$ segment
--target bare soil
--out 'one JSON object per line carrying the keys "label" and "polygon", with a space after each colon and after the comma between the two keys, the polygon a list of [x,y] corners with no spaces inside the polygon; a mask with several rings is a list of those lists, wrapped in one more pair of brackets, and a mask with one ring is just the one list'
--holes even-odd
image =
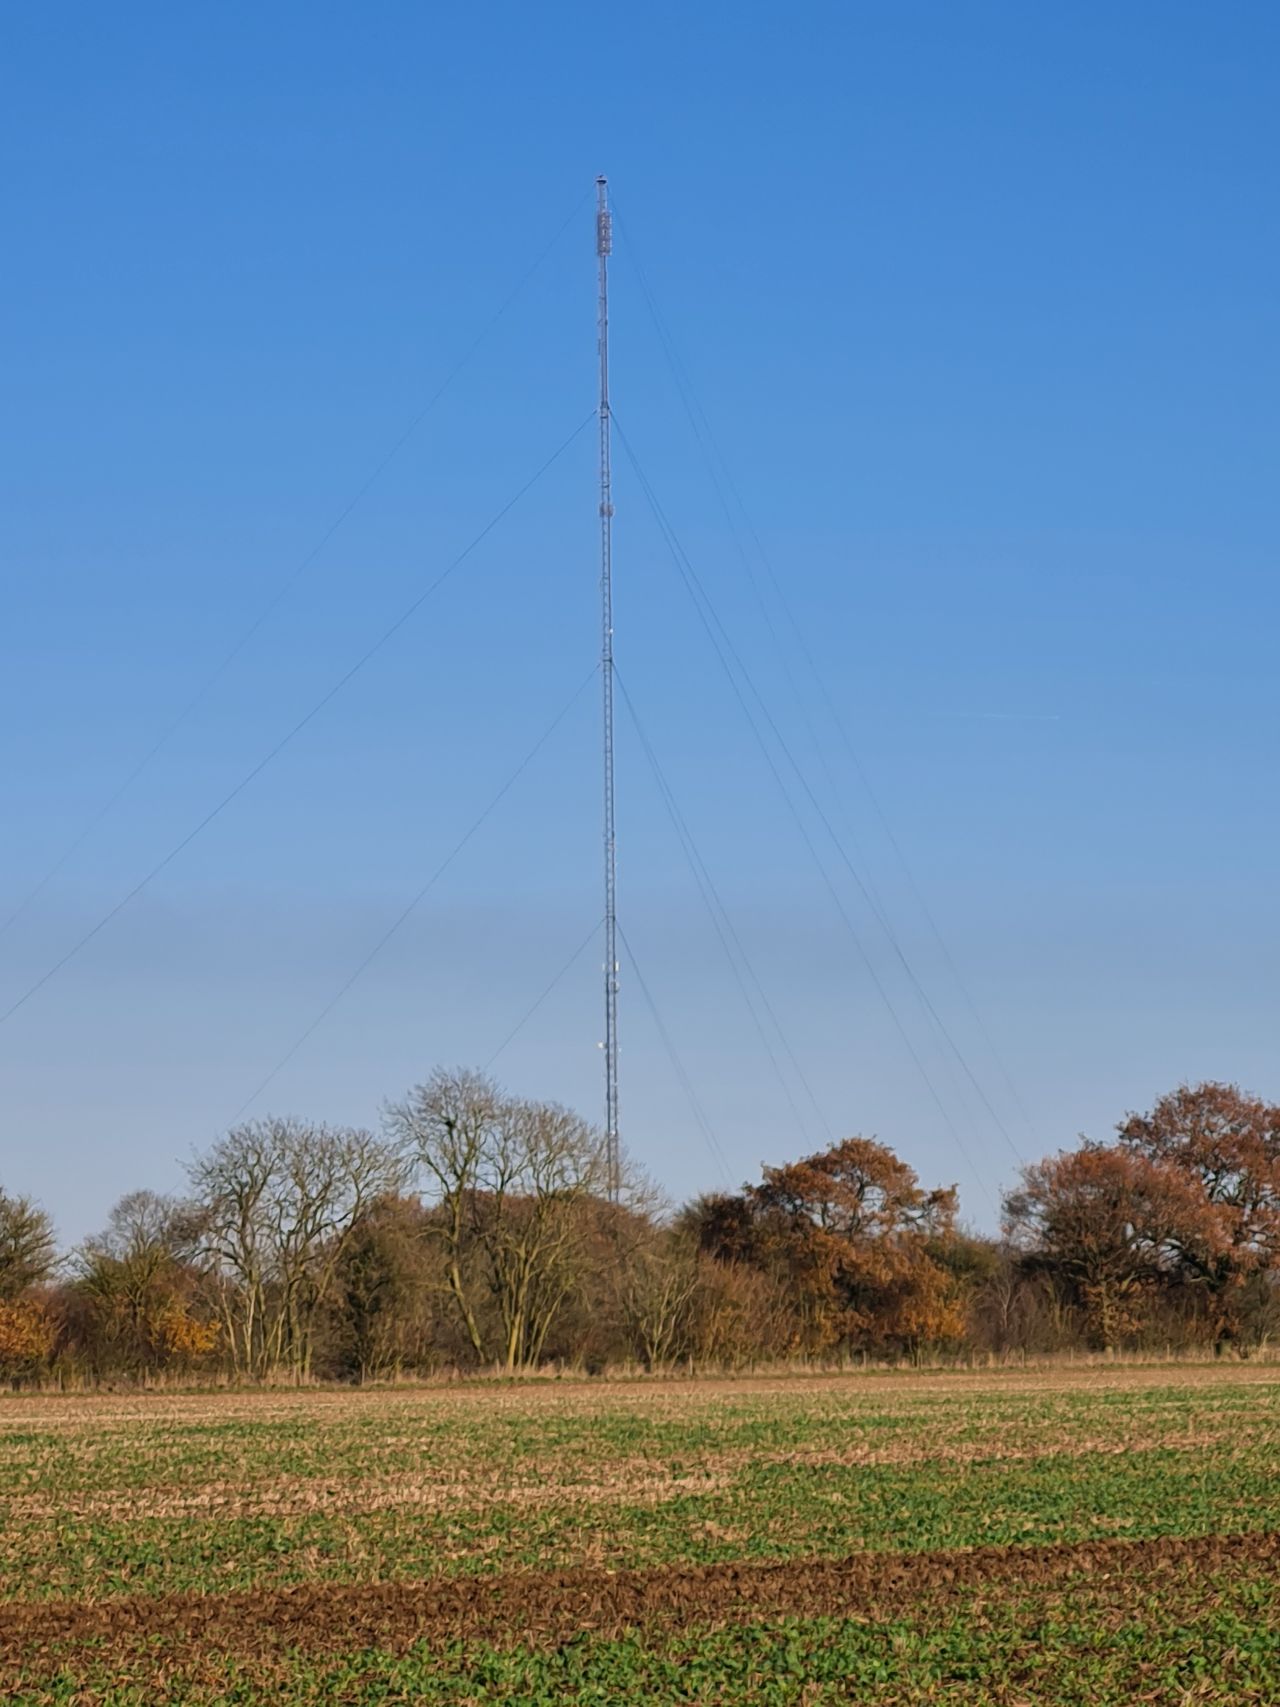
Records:
{"label": "bare soil", "polygon": [[1225,1574],[1273,1580],[1280,1597],[1280,1532],[1232,1536],[1096,1542],[1028,1548],[998,1547],[914,1554],[880,1553],[770,1565],[732,1564],[607,1572],[582,1568],[481,1579],[439,1579],[417,1584],[321,1585],[220,1595],[182,1594],[10,1605],[0,1626],[0,1674],[51,1672],[90,1660],[96,1670],[139,1656],[193,1651],[279,1659],[292,1652],[348,1653],[371,1648],[397,1653],[421,1642],[442,1649],[454,1643],[556,1647],[587,1632],[608,1637],[636,1629],[658,1632],[787,1616],[899,1619],[910,1602],[945,1614],[949,1603],[980,1614],[983,1597],[1029,1592],[1049,1597],[1073,1584],[1084,1584],[1093,1604],[1132,1610],[1135,1594],[1159,1592],[1184,1609],[1215,1595],[1214,1578]]}

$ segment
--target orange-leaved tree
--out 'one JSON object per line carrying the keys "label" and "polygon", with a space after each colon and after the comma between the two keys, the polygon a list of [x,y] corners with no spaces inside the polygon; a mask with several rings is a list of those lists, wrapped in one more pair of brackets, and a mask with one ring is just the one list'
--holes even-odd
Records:
{"label": "orange-leaved tree", "polygon": [[1005,1230],[1030,1267],[1045,1270],[1063,1283],[1083,1312],[1088,1340],[1097,1349],[1111,1349],[1141,1329],[1168,1270],[1165,1246],[1171,1228],[1193,1211],[1184,1182],[1164,1163],[1110,1146],[1086,1143],[1081,1149],[1052,1156],[1024,1169],[1020,1186],[1005,1199]]}
{"label": "orange-leaved tree", "polygon": [[1280,1107],[1246,1094],[1233,1085],[1209,1082],[1183,1087],[1159,1099],[1148,1115],[1130,1114],[1118,1128],[1120,1148],[1129,1157],[1167,1171],[1180,1182],[1179,1211],[1160,1232],[1163,1248],[1180,1281],[1204,1294],[1217,1340],[1233,1340],[1240,1331],[1242,1302],[1251,1276],[1273,1276],[1280,1267]]}
{"label": "orange-leaved tree", "polygon": [[45,1369],[54,1349],[56,1337],[55,1324],[41,1301],[30,1298],[13,1301],[0,1301],[0,1379],[17,1382],[35,1377]]}
{"label": "orange-leaved tree", "polygon": [[812,1353],[834,1349],[907,1350],[960,1338],[964,1328],[963,1303],[953,1277],[930,1256],[929,1246],[953,1234],[957,1206],[955,1189],[924,1191],[914,1171],[887,1147],[873,1140],[855,1136],[793,1163],[763,1169],[762,1181],[739,1195],[708,1200],[704,1206],[703,1243],[717,1256],[771,1269],[785,1278],[796,1319],[796,1348]]}

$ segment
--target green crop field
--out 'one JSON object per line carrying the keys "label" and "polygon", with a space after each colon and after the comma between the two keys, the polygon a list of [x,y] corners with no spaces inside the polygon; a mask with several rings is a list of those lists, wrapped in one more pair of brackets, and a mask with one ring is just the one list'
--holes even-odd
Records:
{"label": "green crop field", "polygon": [[1249,1366],[1078,1369],[1039,1373],[885,1375],[638,1384],[551,1383],[407,1390],[190,1396],[14,1397],[0,1401],[0,1699],[34,1703],[519,1701],[1088,1703],[1280,1701],[1280,1370]]}

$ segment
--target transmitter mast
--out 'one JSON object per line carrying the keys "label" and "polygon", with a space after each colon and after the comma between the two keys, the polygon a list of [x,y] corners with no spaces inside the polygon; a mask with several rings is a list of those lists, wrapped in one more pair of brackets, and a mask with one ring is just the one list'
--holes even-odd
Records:
{"label": "transmitter mast", "polygon": [[603,816],[605,919],[604,995],[605,999],[605,1136],[609,1197],[616,1202],[620,1189],[620,1157],[618,1097],[618,983],[614,750],[614,686],[611,540],[613,511],[611,492],[611,430],[608,351],[608,259],[612,250],[612,222],[605,176],[597,177],[596,245],[598,266],[599,442],[600,462],[599,485],[602,633],[601,668],[603,703]]}

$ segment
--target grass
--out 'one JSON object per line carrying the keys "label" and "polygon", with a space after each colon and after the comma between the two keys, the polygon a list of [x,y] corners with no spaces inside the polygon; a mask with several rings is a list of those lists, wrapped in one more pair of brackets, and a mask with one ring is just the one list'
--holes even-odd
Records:
{"label": "grass", "polygon": [[[0,1601],[49,1604],[72,1643],[19,1661],[15,1700],[42,1702],[477,1701],[918,1701],[995,1702],[1272,1701],[1280,1699],[1280,1591],[1271,1562],[1244,1558],[1158,1584],[1143,1577],[1144,1542],[1280,1529],[1280,1370],[1231,1367],[1223,1370],[1104,1370],[623,1386],[568,1385],[452,1390],[0,1401]],[[386,1653],[357,1634],[349,1648],[319,1652],[232,1640],[193,1659],[180,1641],[146,1634],[145,1606],[180,1593],[266,1595],[291,1585],[441,1582],[556,1569],[610,1571],[835,1559],[871,1551],[895,1560],[977,1547],[1045,1548],[1104,1540],[1134,1543],[1133,1565],[1101,1588],[1088,1572],[985,1594],[980,1582],[942,1593],[933,1582],[903,1609],[876,1605],[848,1618],[717,1614],[684,1629],[584,1630],[574,1638],[401,1641]],[[76,1607],[129,1596],[130,1635],[75,1648]]]}

